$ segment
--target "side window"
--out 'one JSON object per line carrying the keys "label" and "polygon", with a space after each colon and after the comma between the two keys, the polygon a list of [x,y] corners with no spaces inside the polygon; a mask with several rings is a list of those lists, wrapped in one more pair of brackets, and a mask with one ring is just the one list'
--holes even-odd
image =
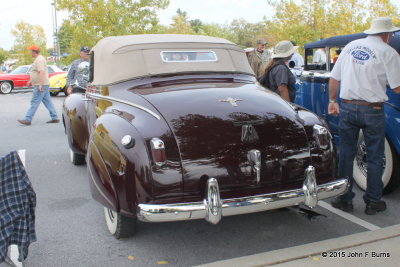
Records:
{"label": "side window", "polygon": [[46,67],[48,68],[48,73],[51,74],[49,73],[54,73],[54,71],[50,66]]}

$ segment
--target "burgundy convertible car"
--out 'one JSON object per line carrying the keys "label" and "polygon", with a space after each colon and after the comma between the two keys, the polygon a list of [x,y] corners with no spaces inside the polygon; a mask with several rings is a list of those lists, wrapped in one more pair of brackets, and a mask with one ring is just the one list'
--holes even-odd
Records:
{"label": "burgundy convertible car", "polygon": [[92,195],[104,208],[108,230],[118,238],[134,235],[137,220],[147,222],[161,222],[183,220],[204,219],[215,225],[225,216],[250,213],[303,204],[309,207],[315,207],[318,201],[344,193],[349,185],[347,179],[335,177],[335,148],[326,124],[314,114],[281,98],[258,84],[249,65],[244,51],[238,46],[224,39],[202,36],[180,35],[137,35],[104,38],[92,49],[89,76],[90,85],[84,94],[72,94],[64,101],[63,118],[71,153],[71,159],[74,164],[87,164]]}

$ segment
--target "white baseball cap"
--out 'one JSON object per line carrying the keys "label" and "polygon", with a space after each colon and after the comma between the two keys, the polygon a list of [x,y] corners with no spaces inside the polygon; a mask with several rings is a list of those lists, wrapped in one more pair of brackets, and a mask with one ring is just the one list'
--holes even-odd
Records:
{"label": "white baseball cap", "polygon": [[379,17],[381,18],[376,18],[372,20],[370,29],[369,29],[363,32],[366,34],[370,34],[369,35],[373,34],[377,34],[384,33],[400,31],[400,28],[396,27],[393,26],[391,18],[387,17]]}
{"label": "white baseball cap", "polygon": [[280,42],[274,47],[274,51],[272,57],[273,58],[284,58],[288,57],[294,53],[299,47],[300,46],[295,46],[289,41],[285,40]]}

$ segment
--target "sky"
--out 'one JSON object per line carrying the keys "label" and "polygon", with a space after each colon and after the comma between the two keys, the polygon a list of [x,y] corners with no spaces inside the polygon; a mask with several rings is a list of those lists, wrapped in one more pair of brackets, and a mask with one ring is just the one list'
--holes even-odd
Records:
{"label": "sky", "polygon": [[[159,12],[160,23],[168,26],[171,22],[171,17],[175,14],[177,9],[180,8],[188,13],[190,19],[200,19],[206,22],[211,22],[223,24],[228,23],[237,18],[243,18],[250,22],[256,22],[261,21],[264,16],[270,18],[274,13],[272,8],[268,5],[266,0],[170,0],[170,4],[168,8]],[[46,46],[52,47],[53,39],[52,0],[1,0],[0,9],[0,47],[9,50],[15,41],[10,31],[20,19],[34,25],[39,25],[44,28],[48,41]],[[62,25],[62,20],[67,17],[65,13],[57,12],[58,20],[58,26]],[[400,7],[400,0],[391,0],[395,3]]]}
{"label": "sky", "polygon": [[[171,23],[171,18],[176,12],[178,8],[188,12],[190,19],[200,19],[209,22],[224,23],[229,22],[233,19],[242,17],[249,21],[254,22],[260,21],[266,14],[273,14],[265,0],[170,0],[170,4],[167,9],[160,11],[159,16],[161,24],[167,25]],[[36,24],[42,26],[45,30],[46,35],[48,39],[48,47],[52,47],[53,42],[52,1],[53,0],[1,0],[0,11],[0,47],[8,50],[12,47],[14,40],[11,31],[17,22],[21,20],[34,25]],[[61,26],[63,18],[67,15],[58,12],[58,26]]]}

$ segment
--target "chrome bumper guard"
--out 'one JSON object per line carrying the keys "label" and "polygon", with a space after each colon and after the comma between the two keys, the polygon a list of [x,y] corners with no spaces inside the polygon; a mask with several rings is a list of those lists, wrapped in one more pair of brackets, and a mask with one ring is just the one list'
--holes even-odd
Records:
{"label": "chrome bumper guard", "polygon": [[349,184],[348,179],[339,179],[329,183],[317,185],[314,167],[310,166],[305,170],[305,180],[301,189],[245,197],[232,199],[221,199],[217,179],[213,178],[209,178],[207,182],[207,190],[206,199],[202,202],[181,203],[171,204],[138,204],[138,219],[147,222],[161,222],[187,220],[204,219],[213,224],[217,224],[221,220],[223,216],[227,216],[252,213],[292,206],[300,204],[304,204],[309,207],[313,208],[317,206],[319,200],[328,198],[343,194],[347,191]]}

